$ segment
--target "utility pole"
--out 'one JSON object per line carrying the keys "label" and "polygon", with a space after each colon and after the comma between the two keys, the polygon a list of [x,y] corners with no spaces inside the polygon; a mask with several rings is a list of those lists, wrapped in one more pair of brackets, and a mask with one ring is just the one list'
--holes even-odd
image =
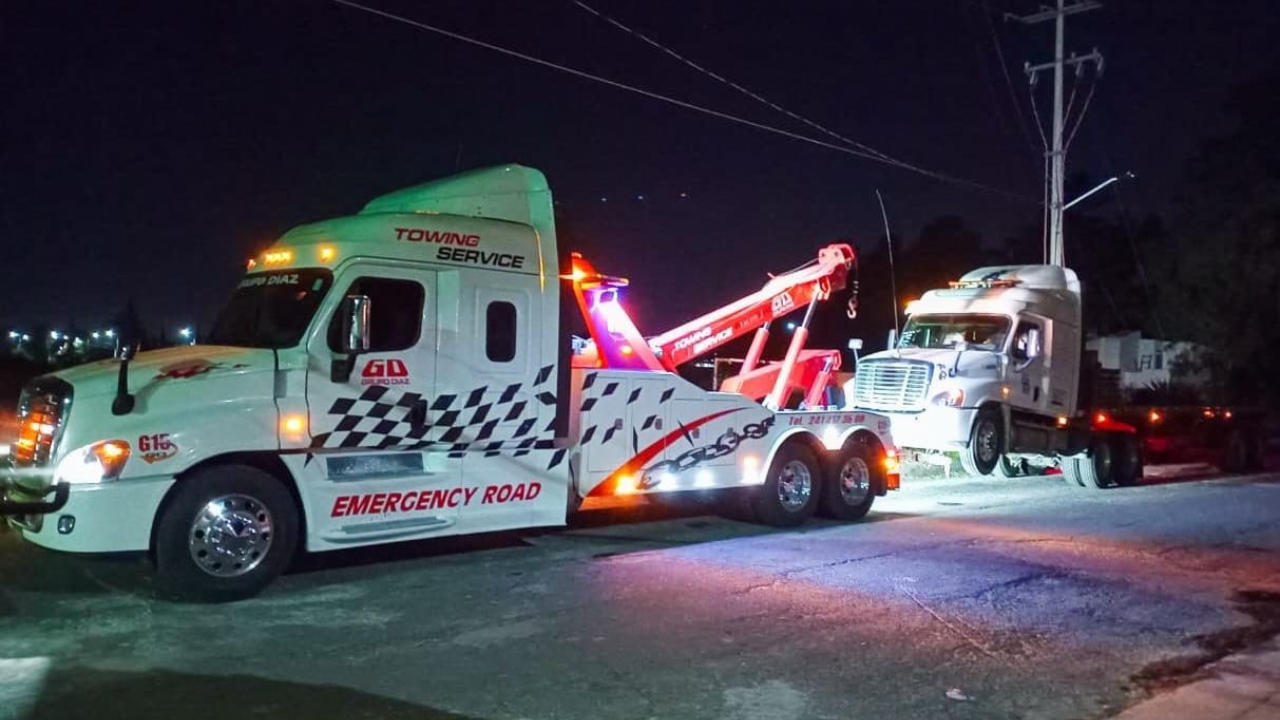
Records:
{"label": "utility pole", "polygon": [[1028,25],[1055,20],[1055,52],[1053,61],[1033,66],[1027,62],[1025,70],[1034,89],[1038,72],[1052,68],[1054,72],[1054,91],[1052,135],[1051,146],[1046,153],[1051,169],[1049,200],[1049,233],[1048,264],[1061,266],[1065,263],[1063,225],[1065,166],[1063,89],[1064,68],[1069,65],[1075,66],[1080,73],[1084,63],[1094,62],[1100,71],[1102,64],[1102,56],[1096,49],[1088,55],[1064,57],[1065,20],[1067,16],[1102,8],[1101,4],[1092,0],[1081,0],[1069,6],[1065,5],[1065,0],[1057,0],[1057,8],[1044,8],[1040,12],[1020,17],[1005,13],[1006,20],[1013,19]]}

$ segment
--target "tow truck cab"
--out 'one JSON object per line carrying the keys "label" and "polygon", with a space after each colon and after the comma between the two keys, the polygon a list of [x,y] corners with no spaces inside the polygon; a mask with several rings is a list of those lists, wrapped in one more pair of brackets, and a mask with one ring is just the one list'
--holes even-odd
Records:
{"label": "tow truck cab", "polygon": [[887,420],[876,413],[816,409],[780,414],[739,393],[704,391],[674,373],[574,363],[564,317],[582,288],[571,258],[558,252],[550,191],[539,171],[509,164],[470,172],[377,197],[356,214],[296,227],[253,260],[203,344],[160,350],[75,367],[33,381],[20,398],[20,433],[0,488],[0,511],[27,541],[53,549],[89,553],[150,551],[161,591],[172,596],[220,600],[250,597],[284,569],[297,546],[316,551],[438,536],[562,524],[586,497],[700,490],[756,489],[755,513],[766,522],[791,525],[815,511],[825,476],[843,466],[845,480],[824,508],[852,520],[897,481]]}

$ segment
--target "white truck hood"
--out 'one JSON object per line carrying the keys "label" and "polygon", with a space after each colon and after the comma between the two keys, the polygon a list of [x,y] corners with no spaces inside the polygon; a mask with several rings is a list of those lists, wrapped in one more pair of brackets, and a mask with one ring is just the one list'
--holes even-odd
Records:
{"label": "white truck hood", "polygon": [[[128,390],[139,397],[139,402],[169,386],[206,387],[211,384],[221,384],[229,378],[275,370],[275,359],[273,350],[212,346],[183,346],[139,353],[129,364]],[[119,360],[106,360],[73,367],[55,374],[73,385],[76,404],[91,398],[110,397],[116,393],[119,368]]]}

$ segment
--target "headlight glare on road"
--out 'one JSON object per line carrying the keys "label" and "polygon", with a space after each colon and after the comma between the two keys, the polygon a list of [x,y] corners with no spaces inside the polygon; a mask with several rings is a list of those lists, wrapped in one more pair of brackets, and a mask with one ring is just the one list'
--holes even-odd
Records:
{"label": "headlight glare on road", "polygon": [[124,440],[109,440],[92,444],[72,451],[59,462],[55,471],[55,480],[75,484],[88,484],[112,481],[119,477],[131,453],[130,445]]}

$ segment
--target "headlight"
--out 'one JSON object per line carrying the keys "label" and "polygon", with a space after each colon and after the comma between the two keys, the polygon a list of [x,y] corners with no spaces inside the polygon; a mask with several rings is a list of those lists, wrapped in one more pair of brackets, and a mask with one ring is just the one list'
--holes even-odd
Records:
{"label": "headlight", "polygon": [[128,443],[122,440],[109,440],[100,442],[72,451],[59,462],[55,471],[55,482],[62,481],[75,484],[98,483],[112,481],[119,477],[131,453],[131,449]]}
{"label": "headlight", "polygon": [[931,400],[931,404],[941,406],[957,407],[963,404],[964,398],[964,391],[958,388],[954,388],[935,395]]}

